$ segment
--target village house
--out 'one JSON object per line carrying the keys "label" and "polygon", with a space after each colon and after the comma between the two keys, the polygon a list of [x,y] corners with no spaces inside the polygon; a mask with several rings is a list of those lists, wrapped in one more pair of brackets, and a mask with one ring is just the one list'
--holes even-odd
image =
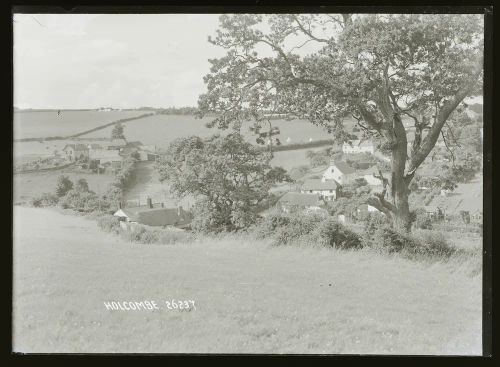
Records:
{"label": "village house", "polygon": [[316,194],[326,201],[331,201],[335,200],[339,197],[340,187],[334,180],[324,181],[320,179],[310,179],[305,181],[301,188],[301,193],[306,194]]}
{"label": "village house", "polygon": [[372,155],[374,153],[375,149],[373,142],[370,140],[351,140],[347,142],[344,142],[342,147],[342,151],[345,155],[346,154],[371,153]]}
{"label": "village house", "polygon": [[345,184],[353,182],[358,176],[356,173],[356,171],[344,162],[340,161],[336,162],[332,161],[329,166],[324,173],[321,180],[325,182],[333,180],[340,184]]}
{"label": "village house", "polygon": [[118,151],[114,150],[108,150],[98,149],[96,150],[91,150],[89,156],[90,159],[97,161],[98,164],[101,164],[117,162],[122,162],[123,158],[124,157],[120,155]]}
{"label": "village house", "polygon": [[186,211],[181,207],[173,208],[165,208],[163,203],[157,204],[152,203],[151,199],[148,199],[148,203],[145,205],[133,207],[121,208],[114,213],[114,216],[118,217],[121,221],[133,224],[139,224],[156,227],[174,227],[184,229],[189,227],[192,220],[192,216],[190,212]]}
{"label": "village house", "polygon": [[286,192],[278,201],[276,205],[278,209],[286,213],[297,210],[304,210],[310,212],[322,212],[325,210],[321,207],[326,204],[319,196],[318,194],[314,194],[291,192]]}
{"label": "village house", "polygon": [[74,161],[87,158],[89,157],[89,150],[86,144],[66,144],[63,150],[66,159],[70,161]]}

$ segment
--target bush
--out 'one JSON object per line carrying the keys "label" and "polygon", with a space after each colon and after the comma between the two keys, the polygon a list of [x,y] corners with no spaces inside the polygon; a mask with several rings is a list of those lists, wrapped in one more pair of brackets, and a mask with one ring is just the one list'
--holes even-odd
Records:
{"label": "bush", "polygon": [[419,253],[437,257],[448,257],[455,253],[456,249],[450,246],[444,234],[434,231],[427,231],[423,232],[418,232],[414,235],[420,244],[420,246],[418,249]]}
{"label": "bush", "polygon": [[97,224],[99,228],[107,232],[118,234],[121,230],[119,219],[116,217],[108,215],[106,215],[97,219]]}
{"label": "bush", "polygon": [[386,253],[398,253],[407,258],[413,259],[417,258],[438,259],[450,257],[456,250],[450,246],[444,235],[438,232],[421,232],[411,235],[403,233],[391,228],[385,227],[377,230],[372,238],[366,243],[379,252]]}
{"label": "bush", "polygon": [[31,205],[35,207],[41,207],[54,206],[58,204],[59,198],[57,195],[49,193],[44,193],[39,196],[32,199],[31,201]]}
{"label": "bush", "polygon": [[347,228],[343,225],[335,220],[331,218],[323,221],[319,225],[313,232],[313,237],[320,245],[343,249],[358,249],[363,247],[362,240],[360,236]]}
{"label": "bush", "polygon": [[372,238],[367,242],[371,247],[380,252],[384,253],[388,253],[401,252],[405,248],[411,247],[415,247],[416,245],[415,241],[411,237],[392,228],[388,227],[382,227],[376,230]]}
{"label": "bush", "polygon": [[73,187],[73,183],[69,178],[68,176],[62,175],[58,177],[58,180],[56,188],[56,195],[60,197],[62,197],[66,195]]}
{"label": "bush", "polygon": [[308,214],[306,213],[295,213],[290,216],[290,220],[288,224],[284,226],[280,226],[276,228],[274,236],[275,241],[273,242],[277,245],[289,244],[298,241],[302,237],[303,240],[312,233],[319,223],[323,221],[326,217],[312,213]]}
{"label": "bush", "polygon": [[67,209],[73,209],[82,212],[90,212],[99,210],[100,206],[100,199],[94,192],[90,191],[81,191],[74,189],[72,189],[63,197],[58,201],[62,208]]}
{"label": "bush", "polygon": [[276,232],[277,228],[289,225],[290,221],[290,216],[285,215],[281,212],[275,212],[270,214],[264,218],[255,226],[254,231],[256,238],[263,239],[271,236]]}

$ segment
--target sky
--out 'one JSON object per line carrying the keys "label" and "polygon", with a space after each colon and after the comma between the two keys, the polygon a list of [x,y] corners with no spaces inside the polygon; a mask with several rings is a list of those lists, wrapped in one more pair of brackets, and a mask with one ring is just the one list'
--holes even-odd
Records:
{"label": "sky", "polygon": [[[208,59],[222,57],[227,51],[208,42],[208,35],[214,36],[218,25],[219,14],[14,14],[14,106],[21,108],[40,108],[69,109],[106,107],[119,108],[196,106],[199,95],[205,92],[204,76],[210,72]],[[302,55],[316,51],[312,42],[295,51]],[[291,41],[290,47],[302,44],[304,40],[299,38]],[[270,52],[263,49],[258,52],[263,56],[271,56]],[[468,102],[480,102],[474,99]]]}
{"label": "sky", "polygon": [[109,107],[118,108],[188,106],[196,106],[199,95],[205,91],[203,76],[210,72],[208,59],[224,56],[224,50],[208,42],[208,35],[215,35],[219,15],[215,14],[75,14],[71,15],[51,14],[14,14],[14,106],[21,108],[88,108]]}

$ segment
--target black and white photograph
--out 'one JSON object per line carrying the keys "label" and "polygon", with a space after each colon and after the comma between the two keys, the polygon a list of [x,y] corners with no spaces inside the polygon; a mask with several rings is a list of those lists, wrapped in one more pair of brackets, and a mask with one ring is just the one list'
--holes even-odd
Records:
{"label": "black and white photograph", "polygon": [[72,11],[48,12],[12,8],[13,51],[13,140],[12,353],[19,354],[194,354],[483,356],[484,350],[483,256],[485,252],[483,222],[488,226],[483,185],[484,128],[491,129],[486,89],[485,10],[463,11],[356,11],[314,8],[309,11],[197,12],[142,12]]}

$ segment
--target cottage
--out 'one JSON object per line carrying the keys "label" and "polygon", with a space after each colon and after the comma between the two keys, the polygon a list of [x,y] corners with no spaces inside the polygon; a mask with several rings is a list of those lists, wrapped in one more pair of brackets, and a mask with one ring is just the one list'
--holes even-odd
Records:
{"label": "cottage", "polygon": [[190,225],[192,220],[192,216],[190,212],[184,211],[182,207],[174,208],[165,208],[162,204],[158,206],[157,204],[153,205],[149,199],[147,204],[149,205],[126,208],[122,208],[115,212],[114,216],[118,217],[123,221],[131,223],[137,223],[150,226],[161,227],[165,227],[170,226],[180,228],[188,228]]}
{"label": "cottage", "polygon": [[63,150],[66,159],[73,161],[82,159],[90,157],[89,156],[89,151],[88,147],[84,144],[66,144]]}
{"label": "cottage", "polygon": [[310,179],[305,181],[301,188],[301,193],[306,194],[317,194],[323,199],[327,201],[331,201],[336,200],[339,195],[340,187],[334,180],[324,181],[320,179]]}
{"label": "cottage", "polygon": [[373,142],[370,140],[351,140],[347,142],[344,142],[342,147],[342,151],[345,155],[346,154],[371,153],[372,155],[374,153],[375,149]]}
{"label": "cottage", "polygon": [[338,161],[336,162],[331,162],[330,165],[324,173],[321,180],[324,182],[330,181],[332,180],[342,185],[348,183],[353,182],[357,177],[355,170],[345,163],[346,162]]}
{"label": "cottage", "polygon": [[289,192],[285,194],[278,200],[277,205],[278,209],[284,212],[288,212],[296,210],[317,211],[321,211],[325,210],[321,207],[326,203],[316,194],[312,194],[292,192]]}

